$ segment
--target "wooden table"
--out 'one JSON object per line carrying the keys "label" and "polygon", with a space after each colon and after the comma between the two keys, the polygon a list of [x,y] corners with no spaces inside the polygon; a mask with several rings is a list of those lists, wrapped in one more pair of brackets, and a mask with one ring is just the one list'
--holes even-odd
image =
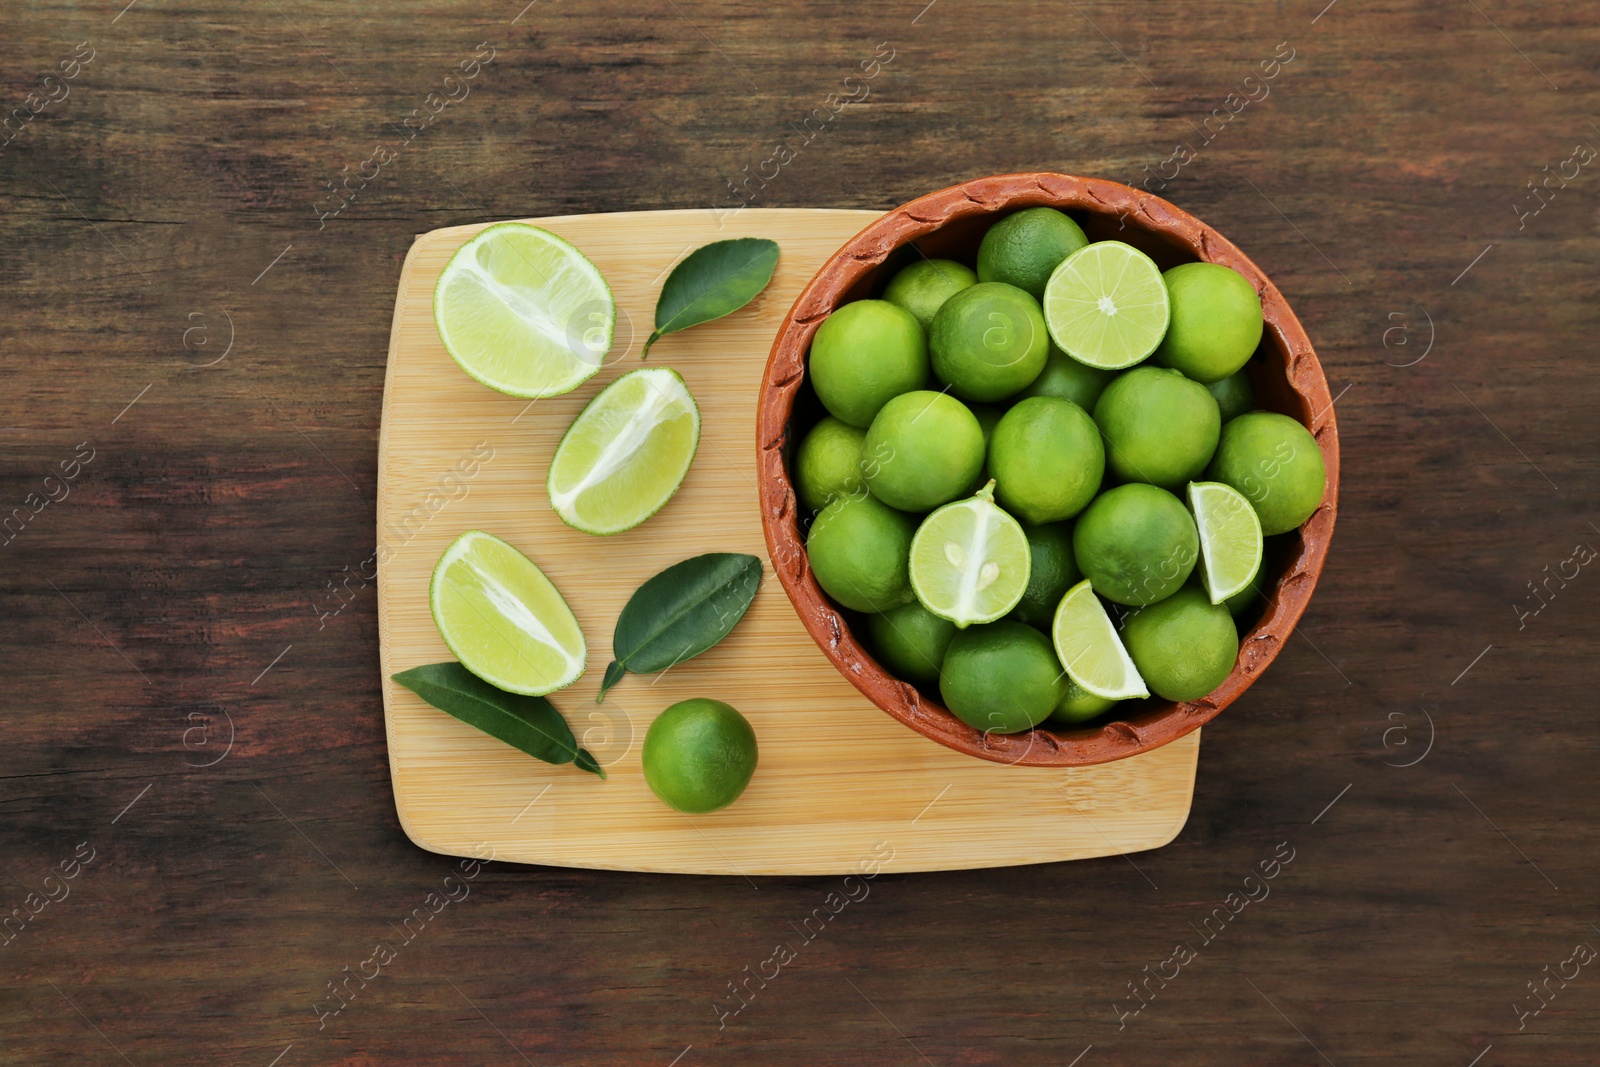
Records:
{"label": "wooden table", "polygon": [[[1597,784],[1595,507],[1596,174],[1596,53],[1593,5],[995,5],[615,4],[187,5],[6,3],[0,25],[10,142],[3,148],[3,444],[5,741],[0,763],[0,892],[28,918],[0,950],[0,1060],[6,1063],[341,1064],[1479,1064],[1592,1063],[1600,1022],[1595,906]],[[395,823],[379,704],[374,590],[359,577],[374,548],[374,452],[397,270],[413,233],[486,218],[666,207],[737,208],[733,181],[756,206],[887,207],[964,177],[1046,168],[1144,182],[1237,240],[1296,303],[1338,396],[1345,480],[1332,556],[1305,624],[1263,681],[1205,731],[1193,816],[1176,841],[1159,852],[1071,864],[884,877],[810,941],[795,931],[837,886],[828,878],[673,877],[482,865],[463,898],[429,911],[457,864],[411,846]],[[776,979],[749,981],[781,941],[801,946]]]}

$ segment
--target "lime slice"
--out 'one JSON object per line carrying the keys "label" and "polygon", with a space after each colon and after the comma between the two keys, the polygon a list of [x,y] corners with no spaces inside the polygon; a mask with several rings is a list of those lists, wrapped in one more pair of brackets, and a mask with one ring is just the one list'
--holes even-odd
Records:
{"label": "lime slice", "polygon": [[542,695],[569,685],[584,673],[587,644],[574,615],[552,583],[530,559],[501,539],[479,531],[467,531],[446,550],[435,567],[430,584],[430,606],[436,625],[447,647],[466,668],[490,684],[517,694]]}
{"label": "lime slice", "polygon": [[652,366],[620,376],[591,400],[570,426],[556,450],[549,469],[547,487],[552,507],[565,523],[591,534],[610,535],[637,526],[659,510],[676,492],[688,470],[696,450],[700,428],[699,410],[683,379],[672,369]]}
{"label": "lime slice", "polygon": [[1120,241],[1093,242],[1057,265],[1045,288],[1042,305],[1048,329],[1057,346],[1078,361],[1092,367],[1113,370],[1129,367],[1147,358],[1160,344],[1170,321],[1169,295],[1158,266],[1144,253]]}
{"label": "lime slice", "polygon": [[1031,569],[1031,550],[1019,522],[993,503],[993,479],[974,497],[942,506],[924,520],[911,541],[909,560],[910,583],[919,601],[932,613],[961,627],[997,621],[1017,606],[1027,588]]}
{"label": "lime slice", "polygon": [[1052,627],[1052,635],[1055,651],[1071,680],[1088,692],[1105,699],[1116,700],[1149,696],[1146,684],[1123,645],[1104,607],[1095,594],[1088,580],[1084,580],[1068,591],[1057,608]]}
{"label": "lime slice", "polygon": [[568,392],[596,374],[612,344],[616,306],[609,287],[597,268],[573,245],[554,234],[524,223],[501,223],[482,230],[459,249],[441,273],[434,292],[434,316],[439,335],[447,351],[467,374],[493,389],[519,397],[546,397]]}
{"label": "lime slice", "polygon": [[1198,529],[1201,553],[1200,568],[1211,604],[1219,604],[1249,587],[1259,572],[1263,558],[1263,533],[1258,515],[1246,497],[1228,485],[1216,482],[1191,482],[1188,487],[1188,503]]}

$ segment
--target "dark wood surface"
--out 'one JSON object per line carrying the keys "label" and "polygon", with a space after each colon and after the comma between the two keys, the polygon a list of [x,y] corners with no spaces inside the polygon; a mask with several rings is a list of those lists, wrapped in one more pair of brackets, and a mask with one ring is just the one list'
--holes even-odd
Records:
{"label": "dark wood surface", "polygon": [[[0,1063],[299,1064],[1592,1064],[1600,1029],[1594,342],[1600,220],[1594,167],[1575,148],[1600,144],[1595,5],[1467,4],[7,3],[0,7],[0,88],[6,109],[45,106],[0,153],[0,516],[20,507],[0,562],[7,688],[0,759],[0,905],[43,908],[0,950]],[[1260,683],[1206,730],[1192,817],[1157,853],[999,871],[883,876],[719,1029],[717,1003],[837,887],[835,879],[670,877],[490,865],[320,1029],[316,1001],[360,967],[456,866],[412,846],[397,826],[378,696],[375,593],[331,587],[373,554],[376,437],[396,274],[412,234],[473,219],[676,206],[732,208],[727,180],[771,155],[831,93],[871,91],[825,124],[754,202],[759,206],[887,207],[970,176],[1042,168],[1128,180],[1155,173],[1179,141],[1194,153],[1165,194],[1230,236],[1275,278],[1311,333],[1336,395],[1343,443],[1342,508],[1330,560],[1301,631]],[[320,230],[327,186],[405,138],[404,121],[482,41],[496,49],[452,102]],[[1202,122],[1280,49],[1295,55],[1251,104],[1202,145]],[[1204,921],[1255,869],[1292,850],[1269,895],[1214,932]],[[1195,951],[1141,1010],[1128,986]],[[844,83],[885,41],[894,58],[868,82]]]}

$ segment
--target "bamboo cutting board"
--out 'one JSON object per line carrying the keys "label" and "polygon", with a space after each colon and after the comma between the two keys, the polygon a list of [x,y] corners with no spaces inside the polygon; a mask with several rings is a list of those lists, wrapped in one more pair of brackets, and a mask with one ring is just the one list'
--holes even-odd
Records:
{"label": "bamboo cutting board", "polygon": [[[598,265],[619,303],[616,343],[602,372],[574,393],[533,403],[491,391],[463,374],[441,347],[430,307],[435,280],[451,254],[482,225],[438,229],[415,240],[401,274],[390,348],[379,451],[378,509],[380,658],[393,785],[400,822],[411,840],[432,852],[562,866],[729,875],[849,873],[868,860],[887,871],[976,868],[1104,856],[1159,847],[1174,838],[1189,815],[1200,732],[1142,756],[1080,769],[1006,767],[961,755],[915,733],[875,708],[835,670],[808,636],[766,561],[765,580],[748,615],[721,645],[658,676],[628,676],[598,705],[594,700],[619,610],[639,583],[673,562],[707,551],[741,551],[766,558],[755,479],[755,414],[758,385],[775,331],[802,286],[830,254],[878,215],[867,211],[783,209],[718,213],[694,210],[584,215],[529,220],[571,240]],[[389,678],[399,670],[451,658],[431,620],[426,587],[442,550],[468,528],[493,532],[528,554],[562,591],[583,626],[590,650],[587,674],[551,698],[610,777],[543,764],[432,708]],[[562,433],[588,400],[618,375],[639,365],[661,281],[679,258],[708,241],[741,236],[774,237],[783,251],[772,285],[753,304],[726,318],[667,337],[653,347],[650,363],[678,369],[698,401],[704,424],[696,460],[680,492],[660,513],[635,530],[602,539],[567,528],[551,511],[543,489],[547,464]],[[660,709],[694,695],[724,699],[750,719],[759,740],[759,767],[745,795],[721,812],[689,817],[669,809],[648,791],[638,761],[644,733]]]}

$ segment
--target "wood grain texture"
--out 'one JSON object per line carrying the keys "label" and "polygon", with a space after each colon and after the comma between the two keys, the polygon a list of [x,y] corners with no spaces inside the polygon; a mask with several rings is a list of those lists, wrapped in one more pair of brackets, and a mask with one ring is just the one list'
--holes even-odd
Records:
{"label": "wood grain texture", "polygon": [[[415,843],[439,853],[554,865],[705,874],[850,874],[875,857],[888,872],[1002,866],[1138,852],[1168,843],[1188,817],[1199,733],[1158,751],[1092,769],[1000,767],[943,748],[883,715],[840,674],[806,632],[766,558],[756,485],[756,403],[770,341],[801,288],[826,258],[878,215],[862,211],[750,209],[724,221],[703,209],[528,219],[568,239],[595,262],[613,288],[620,328],[601,374],[572,393],[531,403],[488,390],[464,374],[445,351],[433,322],[432,290],[448,258],[482,226],[447,227],[418,237],[400,274],[379,447],[377,531],[387,562],[378,575],[380,652],[389,753],[400,823]],[[426,590],[434,562],[467,529],[484,529],[517,545],[550,576],[579,617],[589,649],[588,673],[552,698],[607,768],[608,780],[537,762],[430,707],[388,676],[402,669],[451,658],[432,621]],[[780,264],[768,289],[744,310],[659,341],[649,363],[682,373],[701,411],[702,433],[695,463],[678,493],[658,515],[631,531],[601,539],[569,528],[551,510],[543,487],[551,455],[574,416],[608,382],[637,367],[662,277],[690,250],[715,239],[768,236],[781,244]],[[632,675],[595,704],[616,618],[637,585],[672,563],[703,551],[744,551],[764,558],[763,584],[751,609],[732,634],[708,653],[653,676]],[[743,797],[725,811],[692,818],[670,810],[651,794],[640,771],[639,749],[654,714],[676,701],[699,696],[726,700],[751,719],[760,745],[760,768]]]}
{"label": "wood grain texture", "polygon": [[[1600,137],[1600,33],[1591,4],[1296,2],[1278,4],[691,2],[309,4],[0,2],[0,93],[8,113],[85,40],[95,60],[0,155],[0,519],[88,441],[95,458],[0,550],[5,743],[0,755],[0,909],[10,915],[86,840],[97,857],[0,952],[0,1062],[34,1065],[747,1065],[1189,1065],[1509,1067],[1591,1063],[1600,1037],[1600,977],[1591,964],[1521,1024],[1513,1007],[1594,932],[1600,813],[1600,577],[1550,578],[1599,525],[1594,338],[1600,335],[1600,184],[1588,166],[1519,230],[1528,184]],[[797,931],[843,884],[838,877],[694,877],[491,863],[333,1017],[312,1010],[458,868],[406,839],[393,807],[379,680],[376,594],[356,575],[373,554],[377,442],[395,287],[415,234],[498,218],[738,205],[726,181],[761,169],[781,139],[802,150],[754,192],[754,207],[887,208],[981,175],[1045,169],[1139,182],[1186,141],[1196,153],[1161,194],[1226,233],[1284,290],[1315,344],[1336,400],[1343,463],[1338,533],[1311,607],[1270,671],[1206,730],[1190,819],[1173,843],[1147,854],[998,869],[882,875],[810,940]],[[324,229],[314,208],[327,183],[359,167],[484,39],[497,58]],[[1287,840],[1296,858],[1209,943],[1195,928]],[[1207,145],[1196,131],[1285,40],[1296,58]],[[804,121],[886,40],[895,53],[854,103],[806,140]],[[1199,951],[1134,1017],[1118,1018],[1180,940]],[[801,949],[776,979],[755,980],[780,939]]]}

